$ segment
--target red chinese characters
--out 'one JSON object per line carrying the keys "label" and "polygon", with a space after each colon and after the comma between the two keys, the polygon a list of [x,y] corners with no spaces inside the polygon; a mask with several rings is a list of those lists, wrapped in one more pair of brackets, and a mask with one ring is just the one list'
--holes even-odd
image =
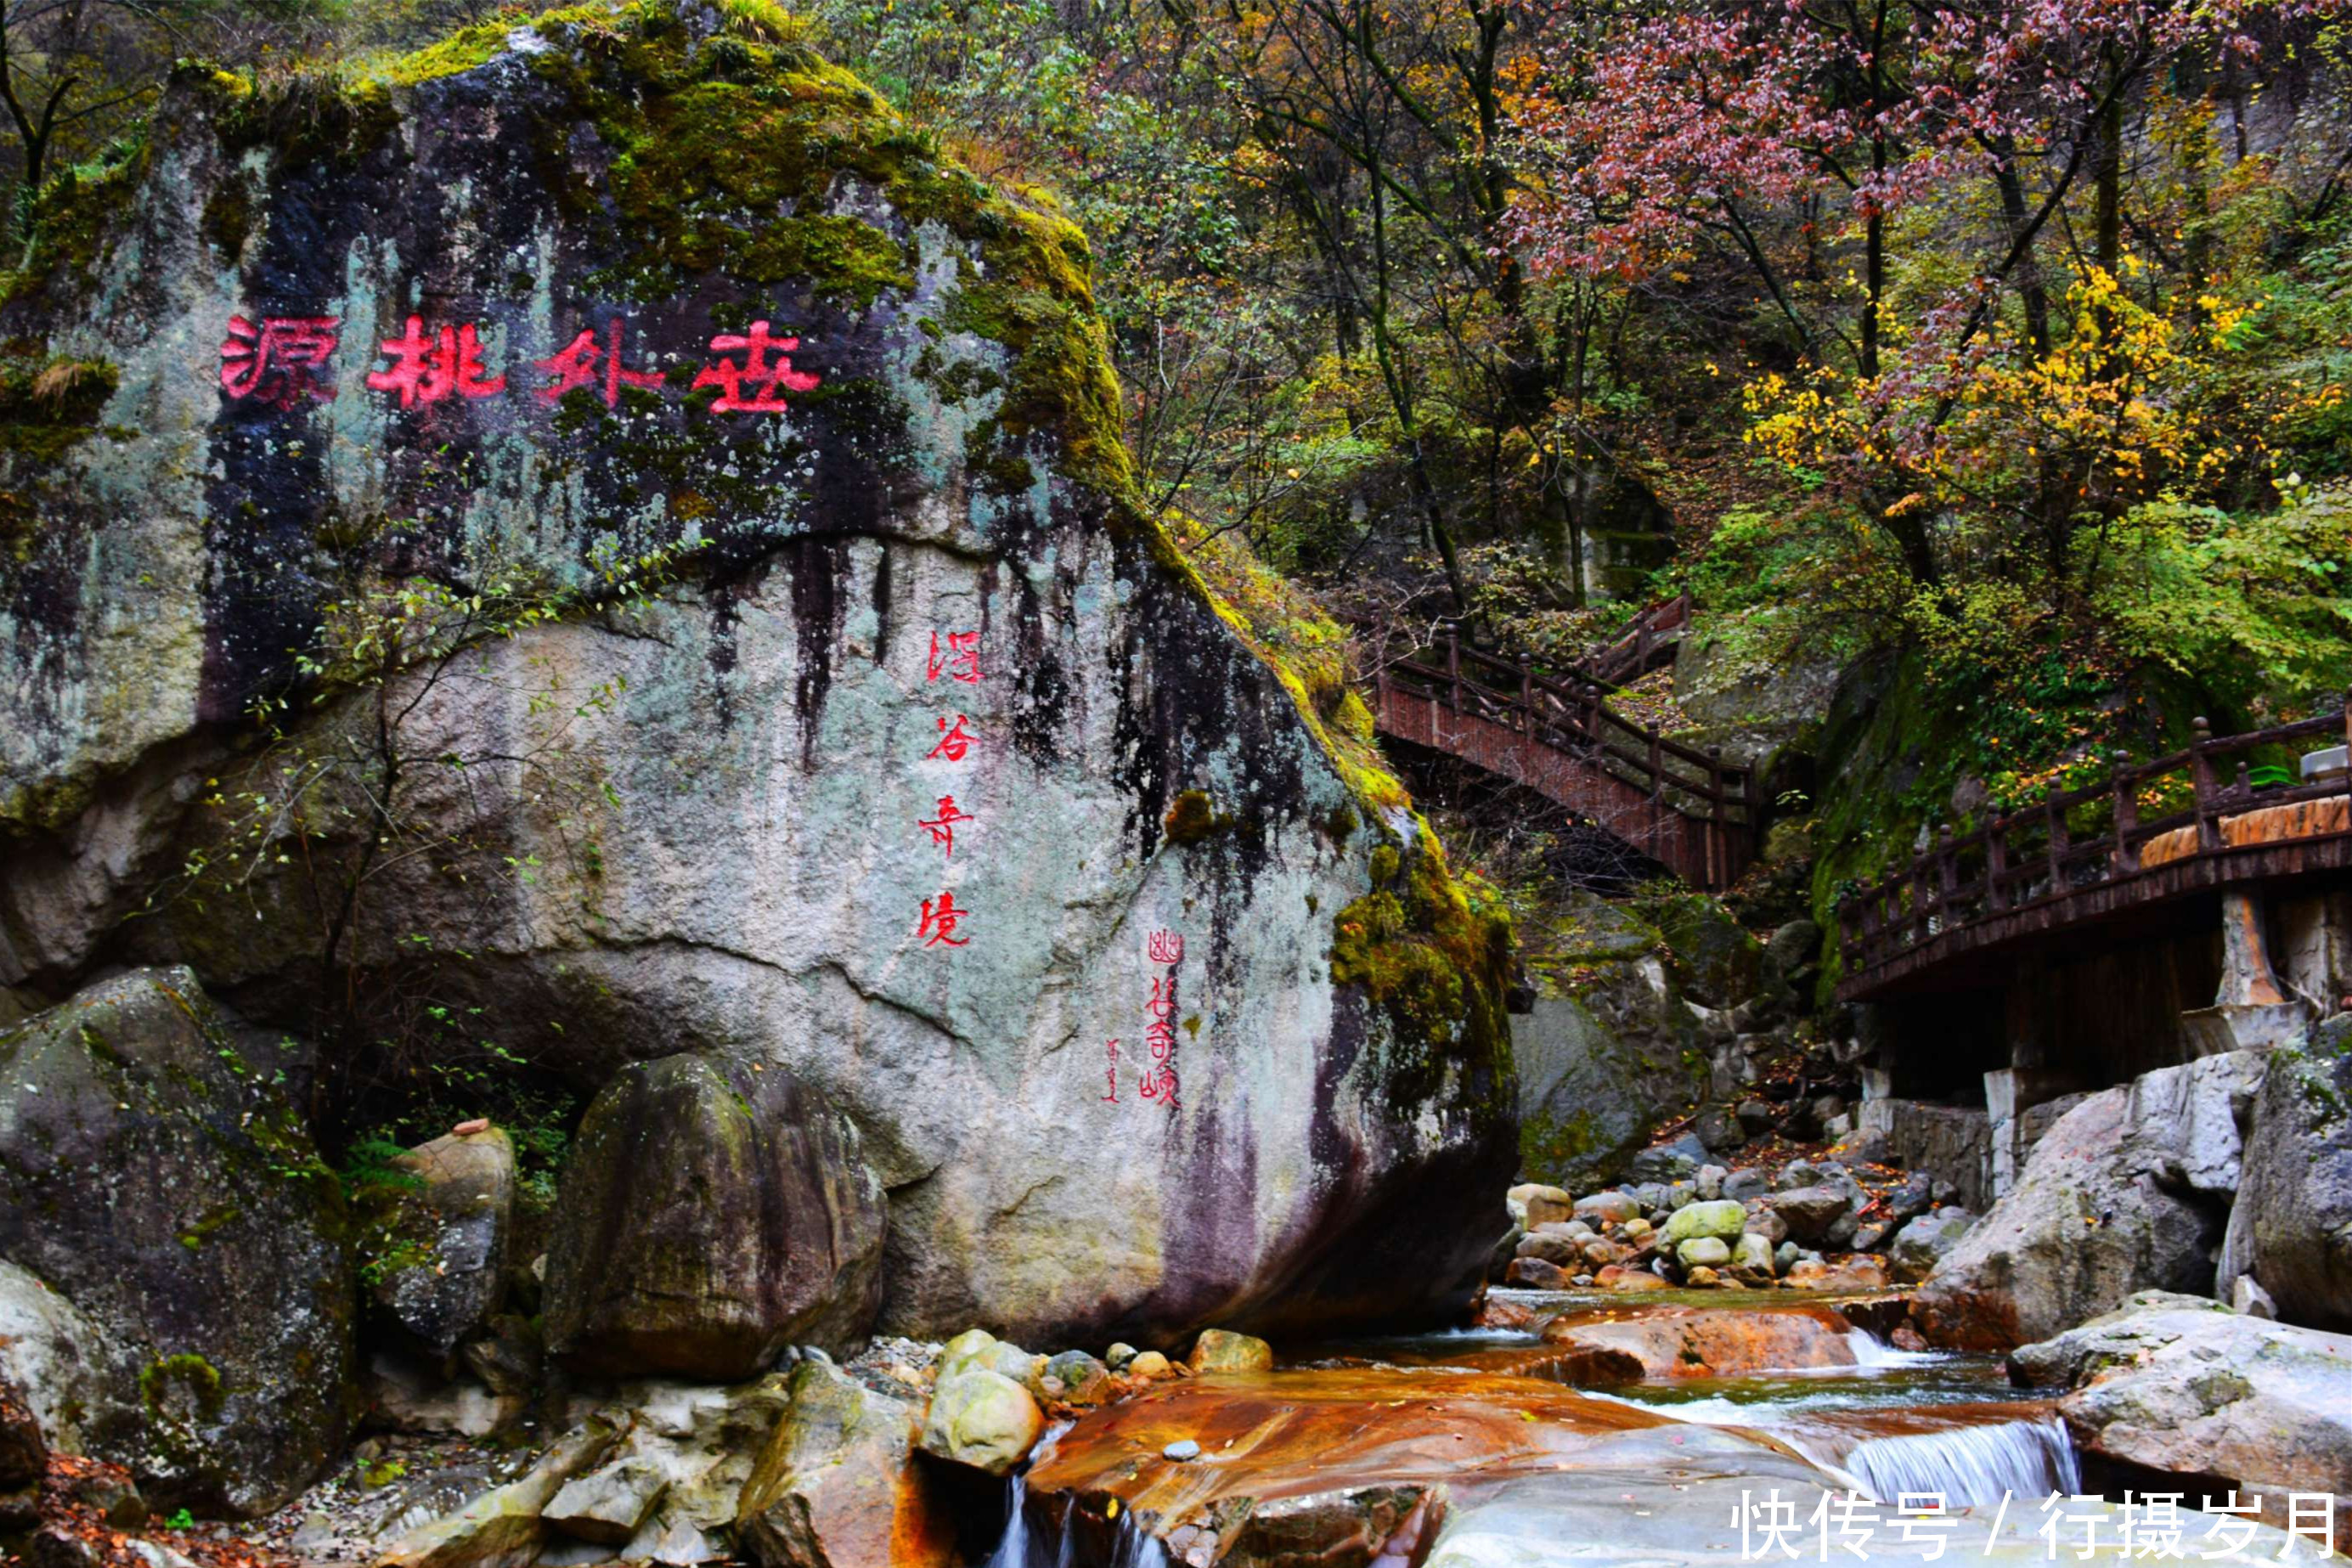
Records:
{"label": "red chinese characters", "polygon": [[945,672],[952,680],[976,685],[982,678],[979,661],[979,631],[948,633],[943,651],[940,632],[933,630],[927,667],[927,679],[935,683]]}
{"label": "red chinese characters", "polygon": [[970,938],[959,938],[954,934],[959,924],[971,911],[955,907],[953,890],[942,890],[937,900],[926,899],[921,901],[921,912],[916,933],[926,948],[936,946],[961,947],[969,944]]}
{"label": "red chinese characters", "polygon": [[929,831],[934,843],[943,847],[943,858],[951,858],[954,846],[954,828],[956,824],[977,820],[971,815],[962,812],[957,805],[952,795],[942,795],[937,801],[938,815],[933,818],[920,821],[918,826]]}
{"label": "red chinese characters", "polygon": [[219,384],[231,400],[255,399],[281,407],[290,407],[306,397],[325,400],[330,395],[323,377],[311,374],[327,368],[340,342],[340,317],[265,317],[257,323],[241,315],[232,316],[220,349]]}
{"label": "red chinese characters", "polygon": [[562,352],[534,363],[534,367],[550,376],[549,384],[537,389],[539,398],[554,403],[574,389],[599,384],[606,406],[616,408],[623,387],[654,388],[662,384],[663,377],[658,372],[629,369],[623,361],[621,321],[612,319],[601,343],[593,330],[583,330]]}
{"label": "red chinese characters", "polygon": [[1149,933],[1146,954],[1152,962],[1165,966],[1163,973],[1153,977],[1148,1007],[1147,1042],[1151,1060],[1142,1072],[1139,1093],[1144,1100],[1157,1101],[1172,1113],[1181,1110],[1176,1058],[1176,1016],[1178,1012],[1178,970],[1184,951],[1181,934],[1161,931]]}
{"label": "red chinese characters", "polygon": [[940,759],[953,763],[962,763],[974,739],[966,731],[967,716],[959,713],[954,716],[952,725],[946,716],[939,717],[937,723],[942,738],[927,755],[927,759]]}
{"label": "red chinese characters", "polygon": [[373,390],[397,392],[402,408],[437,403],[452,395],[472,400],[492,396],[505,390],[505,376],[485,376],[481,360],[482,351],[476,324],[443,325],[429,336],[420,317],[410,315],[402,337],[383,342],[379,352],[393,362],[389,369],[369,372],[365,384]]}
{"label": "red chinese characters", "polygon": [[1118,1039],[1115,1037],[1107,1040],[1108,1067],[1107,1070],[1108,1092],[1101,1098],[1105,1101],[1115,1104],[1120,1103],[1118,1092]]}
{"label": "red chinese characters", "polygon": [[755,321],[747,334],[719,334],[710,339],[710,350],[721,354],[742,353],[742,360],[723,359],[698,374],[693,387],[715,386],[721,394],[710,405],[713,412],[783,413],[789,408],[782,392],[806,393],[820,385],[821,376],[793,369],[789,355],[801,345],[798,337],[772,337],[769,321]]}

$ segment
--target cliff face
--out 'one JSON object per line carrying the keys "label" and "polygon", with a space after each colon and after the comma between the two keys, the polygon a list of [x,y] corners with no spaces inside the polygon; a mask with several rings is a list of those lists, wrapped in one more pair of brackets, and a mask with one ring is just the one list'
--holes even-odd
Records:
{"label": "cliff face", "polygon": [[754,0],[646,0],[473,30],[364,82],[268,89],[184,70],[143,151],[54,210],[5,308],[0,499],[0,980],[36,1004],[122,960],[184,962],[248,1017],[321,1037],[320,1102],[378,1083],[384,1038],[430,1067],[435,1034],[386,1021],[421,965],[464,1032],[589,1092],[629,1061],[686,1052],[793,1071],[849,1114],[890,1197],[883,1325],[907,1331],[988,1324],[1026,1337],[1380,1319],[1463,1297],[1494,1237],[1487,1212],[1515,1158],[1501,927],[1470,910],[1400,792],[1364,765],[1344,689],[1272,662],[1129,499],[1118,404],[1073,227],[975,182]]}

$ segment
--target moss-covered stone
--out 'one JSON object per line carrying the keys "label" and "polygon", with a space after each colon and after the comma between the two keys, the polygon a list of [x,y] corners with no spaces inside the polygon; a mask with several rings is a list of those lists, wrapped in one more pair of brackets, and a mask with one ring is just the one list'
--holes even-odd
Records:
{"label": "moss-covered stone", "polygon": [[91,1451],[131,1466],[146,1496],[164,1506],[245,1515],[275,1506],[306,1483],[339,1447],[346,1428],[353,1306],[341,1205],[278,1088],[237,1067],[225,1022],[186,972],[132,971],[0,1035],[0,1254],[44,1278],[107,1333],[121,1372],[84,1430]]}

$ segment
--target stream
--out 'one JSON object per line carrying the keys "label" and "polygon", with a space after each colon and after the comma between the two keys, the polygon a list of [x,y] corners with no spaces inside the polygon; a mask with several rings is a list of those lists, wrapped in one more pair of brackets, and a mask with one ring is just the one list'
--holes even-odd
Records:
{"label": "stream", "polygon": [[[2018,1527],[2006,1514],[2035,1514],[2047,1496],[2080,1492],[2080,1471],[2049,1392],[2012,1388],[2000,1358],[1896,1350],[1862,1324],[1888,1321],[1887,1300],[1777,1296],[1731,1308],[1719,1293],[1627,1296],[1512,1291],[1495,1294],[1538,1314],[1529,1331],[1468,1330],[1287,1348],[1270,1374],[1206,1375],[1166,1385],[1055,1430],[1008,1487],[1008,1527],[986,1568],[1241,1568],[1311,1560],[1385,1568],[1475,1568],[1610,1559],[1656,1565],[1740,1560],[1741,1522],[1763,1497],[1801,1499],[1800,1517],[1832,1494],[1857,1493],[1890,1515],[1940,1497],[1945,1518],[1974,1524],[1983,1549],[2005,1556]],[[1643,1374],[1575,1387],[1628,1349],[1651,1362]],[[1162,1451],[1186,1440],[1201,1445],[1197,1458],[1171,1461]],[[1863,1560],[1927,1554],[1873,1549]]]}

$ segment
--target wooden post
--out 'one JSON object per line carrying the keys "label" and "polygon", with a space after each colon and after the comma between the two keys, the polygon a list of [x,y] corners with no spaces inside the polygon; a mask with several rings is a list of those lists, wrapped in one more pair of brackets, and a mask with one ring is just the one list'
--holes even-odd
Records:
{"label": "wooden post", "polygon": [[2121,876],[2135,873],[2138,868],[2138,851],[2130,840],[2130,834],[2137,826],[2137,804],[2132,778],[2126,765],[2125,753],[2119,751],[2115,754],[2112,791],[2114,805],[2114,848],[2111,862],[2112,875]]}
{"label": "wooden post", "polygon": [[1949,908],[1955,900],[1958,889],[1958,870],[1953,829],[1948,823],[1937,827],[1937,907],[1940,912]]}
{"label": "wooden post", "polygon": [[1462,705],[1462,684],[1460,653],[1460,630],[1458,622],[1449,625],[1447,643],[1447,668],[1449,682],[1449,706],[1458,713]]}
{"label": "wooden post", "polygon": [[2055,896],[2065,891],[2065,859],[2070,847],[2069,829],[2064,811],[2056,805],[2056,791],[2045,797],[2044,812],[2047,822],[2047,841],[2046,851],[2050,879],[2049,896]]}
{"label": "wooden post", "polygon": [[1531,656],[1522,653],[1518,658],[1519,686],[1520,728],[1523,734],[1533,735],[1532,673]]}
{"label": "wooden post", "polygon": [[2210,721],[2201,714],[2193,719],[2190,760],[2195,837],[2199,853],[2220,847],[2220,838],[2213,810],[2213,798],[2216,787],[2211,758],[2207,750],[2212,739]]}
{"label": "wooden post", "polygon": [[1708,762],[1707,776],[1706,854],[1710,890],[1718,890],[1728,879],[1722,824],[1723,805],[1721,749],[1718,745],[1706,748]]}
{"label": "wooden post", "polygon": [[1988,914],[1998,912],[2006,907],[2007,898],[2004,883],[2008,870],[2008,837],[2009,818],[1993,818],[1986,826],[1985,910]]}
{"label": "wooden post", "polygon": [[1647,764],[1650,773],[1649,807],[1651,850],[1654,856],[1663,832],[1662,819],[1664,776],[1663,771],[1662,731],[1654,723],[1644,727],[1647,748]]}

